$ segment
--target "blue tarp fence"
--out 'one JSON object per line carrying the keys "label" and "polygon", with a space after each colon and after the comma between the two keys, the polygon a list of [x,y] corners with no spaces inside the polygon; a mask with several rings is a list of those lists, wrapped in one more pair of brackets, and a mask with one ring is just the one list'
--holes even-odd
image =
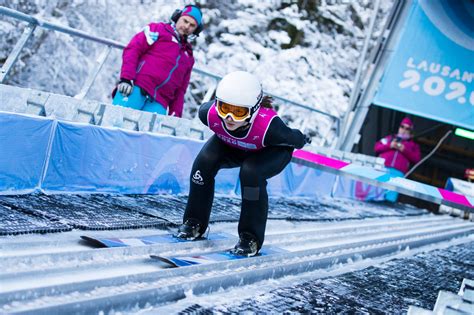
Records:
{"label": "blue tarp fence", "polygon": [[[203,141],[164,135],[130,131],[116,128],[110,128],[64,121],[49,118],[11,113],[0,112],[0,194],[21,194],[39,191],[47,193],[111,193],[124,194],[189,193],[189,176],[194,159],[204,143]],[[344,178],[309,167],[290,163],[282,173],[270,179],[268,187],[270,195],[301,196],[314,196],[329,195],[354,198],[363,200],[374,199],[382,199],[384,190],[379,188]],[[220,171],[216,180],[216,193],[239,194],[238,169],[226,169]]]}

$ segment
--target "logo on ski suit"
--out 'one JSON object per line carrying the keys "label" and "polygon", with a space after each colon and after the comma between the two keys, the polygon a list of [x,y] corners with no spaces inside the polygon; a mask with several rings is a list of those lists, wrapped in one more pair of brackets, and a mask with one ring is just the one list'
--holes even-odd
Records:
{"label": "logo on ski suit", "polygon": [[200,185],[204,185],[203,179],[200,173],[200,170],[198,170],[193,174],[192,179],[192,180],[195,184]]}

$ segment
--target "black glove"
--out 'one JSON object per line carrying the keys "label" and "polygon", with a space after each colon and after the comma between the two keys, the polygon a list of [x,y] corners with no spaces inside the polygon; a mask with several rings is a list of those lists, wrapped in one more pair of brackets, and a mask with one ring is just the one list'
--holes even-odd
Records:
{"label": "black glove", "polygon": [[312,140],[312,136],[311,138],[308,134],[304,134],[304,140],[305,144],[311,144]]}
{"label": "black glove", "polygon": [[133,87],[133,83],[129,80],[125,79],[121,79],[118,85],[117,86],[117,90],[124,96],[128,96],[132,93]]}

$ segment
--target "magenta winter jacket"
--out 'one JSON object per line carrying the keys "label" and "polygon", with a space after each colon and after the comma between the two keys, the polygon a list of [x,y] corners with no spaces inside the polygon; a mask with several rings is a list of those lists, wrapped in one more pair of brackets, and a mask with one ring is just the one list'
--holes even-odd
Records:
{"label": "magenta winter jacket", "polygon": [[193,54],[191,45],[187,42],[181,43],[174,29],[170,24],[164,23],[150,23],[143,31],[135,35],[123,51],[123,60],[120,78],[123,79],[133,80],[134,84],[142,88],[159,103],[169,109],[169,114],[181,117],[183,109],[184,97],[190,78],[192,68],[194,64]]}
{"label": "magenta winter jacket", "polygon": [[385,137],[378,141],[375,145],[375,152],[381,157],[385,159],[385,166],[388,167],[394,168],[400,171],[405,174],[409,170],[410,164],[416,164],[420,160],[421,156],[419,145],[411,139],[400,141],[404,146],[404,150],[403,152],[389,147],[394,137],[391,135]]}

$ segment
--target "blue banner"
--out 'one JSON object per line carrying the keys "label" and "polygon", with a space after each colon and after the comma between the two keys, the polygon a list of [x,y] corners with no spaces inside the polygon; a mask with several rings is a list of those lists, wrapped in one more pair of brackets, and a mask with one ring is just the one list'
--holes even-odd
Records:
{"label": "blue banner", "polygon": [[27,193],[36,190],[40,185],[44,168],[46,164],[49,144],[52,138],[53,124],[53,119],[37,117],[32,117],[8,113],[0,113],[0,194],[17,193]]}
{"label": "blue banner", "polygon": [[[74,193],[87,192],[138,194],[154,194],[158,193],[187,194],[189,189],[189,177],[194,160],[204,142],[190,139],[154,134],[62,121],[46,118],[0,112],[0,194],[30,193],[36,191],[42,191],[47,193],[70,192]],[[294,163],[290,163],[282,172],[268,181],[268,192],[270,196],[298,196],[315,197],[334,194],[336,175]],[[339,178],[336,196],[366,200],[374,200],[373,194],[382,193],[353,180]],[[240,195],[239,168],[219,170],[216,180],[216,193]]]}
{"label": "blue banner", "polygon": [[347,198],[359,200],[364,201],[385,201],[385,194],[386,190],[380,187],[375,186],[359,181],[351,179],[347,177],[339,176],[337,179],[337,183],[336,188],[333,194],[334,197]]}
{"label": "blue banner", "polygon": [[474,130],[474,91],[473,87],[474,69],[474,2],[470,0],[458,0],[454,1],[444,0],[414,0],[411,10],[390,62],[384,74],[381,84],[373,102],[377,105],[462,127]]}
{"label": "blue banner", "polygon": [[129,131],[121,129],[109,128],[59,121],[57,127],[46,175],[41,187],[46,191],[98,192],[117,193],[187,193],[189,186],[189,175],[194,158],[202,146],[203,142],[169,136]]}

